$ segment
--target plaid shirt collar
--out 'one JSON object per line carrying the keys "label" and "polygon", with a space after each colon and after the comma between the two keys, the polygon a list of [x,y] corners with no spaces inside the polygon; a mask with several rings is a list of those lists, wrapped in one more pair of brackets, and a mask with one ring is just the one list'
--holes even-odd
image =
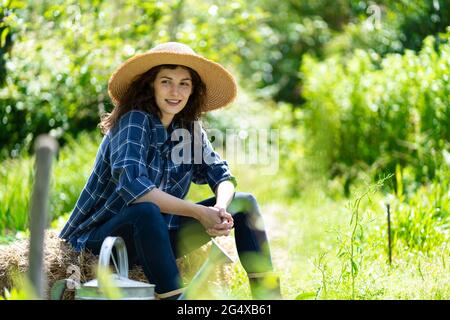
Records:
{"label": "plaid shirt collar", "polygon": [[171,139],[171,135],[173,131],[181,127],[180,120],[176,119],[173,119],[173,120],[170,124],[167,129],[164,126],[158,116],[156,116],[152,114],[150,114],[154,123],[156,131],[157,143],[158,148],[161,148],[166,143],[166,147],[162,149],[166,149],[169,147]]}

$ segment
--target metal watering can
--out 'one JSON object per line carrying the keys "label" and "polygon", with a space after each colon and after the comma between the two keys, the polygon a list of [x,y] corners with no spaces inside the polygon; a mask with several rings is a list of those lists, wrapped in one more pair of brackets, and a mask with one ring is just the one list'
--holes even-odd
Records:
{"label": "metal watering can", "polygon": [[[117,273],[113,273],[109,279],[108,283],[104,284],[98,279],[91,280],[81,285],[75,284],[73,279],[66,279],[57,281],[53,286],[51,290],[51,299],[56,300],[61,299],[65,290],[70,283],[73,287],[77,287],[75,290],[75,300],[104,300],[108,299],[103,290],[109,286],[119,289],[121,300],[155,300],[154,289],[155,285],[128,279],[128,259],[126,247],[124,240],[120,237],[108,237],[103,241],[99,256],[98,275],[108,267],[112,258]],[[118,265],[116,262],[112,250],[115,246],[118,259]]]}
{"label": "metal watering can", "polygon": [[[112,275],[108,284],[103,284],[97,279],[92,280],[83,284],[80,288],[76,290],[75,299],[78,300],[91,300],[108,299],[103,294],[101,289],[107,285],[111,285],[120,290],[121,299],[126,300],[151,300],[155,299],[154,292],[155,285],[128,279],[128,259],[126,247],[124,240],[120,237],[106,237],[101,248],[99,256],[99,265],[98,274],[109,266],[111,257],[117,272]],[[112,254],[113,247],[115,247],[118,259],[118,266]]]}

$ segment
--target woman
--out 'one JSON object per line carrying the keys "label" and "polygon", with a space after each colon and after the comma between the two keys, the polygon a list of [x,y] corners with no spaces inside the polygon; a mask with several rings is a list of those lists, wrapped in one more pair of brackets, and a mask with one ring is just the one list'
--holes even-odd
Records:
{"label": "woman", "polygon": [[[241,263],[248,274],[252,295],[256,298],[279,298],[279,282],[272,288],[263,285],[272,273],[272,265],[269,247],[257,202],[250,193],[235,192],[235,181],[226,162],[214,151],[204,131],[197,121],[202,113],[225,106],[236,97],[236,85],[233,76],[220,65],[196,54],[192,49],[182,43],[168,42],[157,46],[146,53],[134,56],[122,64],[112,75],[108,84],[109,94],[115,106],[112,113],[103,117],[100,126],[105,135],[98,151],[93,170],[60,237],[67,240],[76,250],[88,249],[95,254],[99,253],[103,240],[108,236],[119,236],[124,239],[128,250],[130,262],[141,265],[149,282],[155,284],[155,290],[159,299],[177,299],[183,291],[175,259],[201,246],[216,236],[227,236],[234,226],[236,243]],[[215,196],[195,204],[184,200],[192,181],[198,184],[209,184]]]}

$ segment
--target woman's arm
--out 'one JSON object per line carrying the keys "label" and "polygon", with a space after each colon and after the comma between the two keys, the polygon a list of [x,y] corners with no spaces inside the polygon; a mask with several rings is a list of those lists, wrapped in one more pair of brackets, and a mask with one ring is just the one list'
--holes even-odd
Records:
{"label": "woman's arm", "polygon": [[222,208],[226,209],[230,204],[234,197],[235,189],[235,188],[232,182],[228,180],[226,180],[219,183],[216,189],[216,203],[214,207],[218,208]]}
{"label": "woman's arm", "polygon": [[152,202],[159,206],[161,212],[165,212],[178,215],[192,217],[198,220],[206,229],[218,227],[218,226],[222,221],[221,215],[218,208],[210,207],[205,206],[193,203],[187,201],[173,196],[157,188],[155,188],[134,201],[134,203],[145,202]]}

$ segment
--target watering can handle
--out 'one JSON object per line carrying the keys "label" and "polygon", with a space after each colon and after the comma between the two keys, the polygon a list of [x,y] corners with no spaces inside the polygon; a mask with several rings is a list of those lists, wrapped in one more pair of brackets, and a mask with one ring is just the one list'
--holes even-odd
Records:
{"label": "watering can handle", "polygon": [[111,259],[113,246],[114,248],[115,246],[118,259],[118,268],[117,273],[118,271],[119,276],[123,277],[128,278],[128,259],[126,246],[124,240],[120,237],[113,237],[109,236],[111,237],[106,237],[102,244],[99,256],[99,269],[103,267],[108,267]]}

